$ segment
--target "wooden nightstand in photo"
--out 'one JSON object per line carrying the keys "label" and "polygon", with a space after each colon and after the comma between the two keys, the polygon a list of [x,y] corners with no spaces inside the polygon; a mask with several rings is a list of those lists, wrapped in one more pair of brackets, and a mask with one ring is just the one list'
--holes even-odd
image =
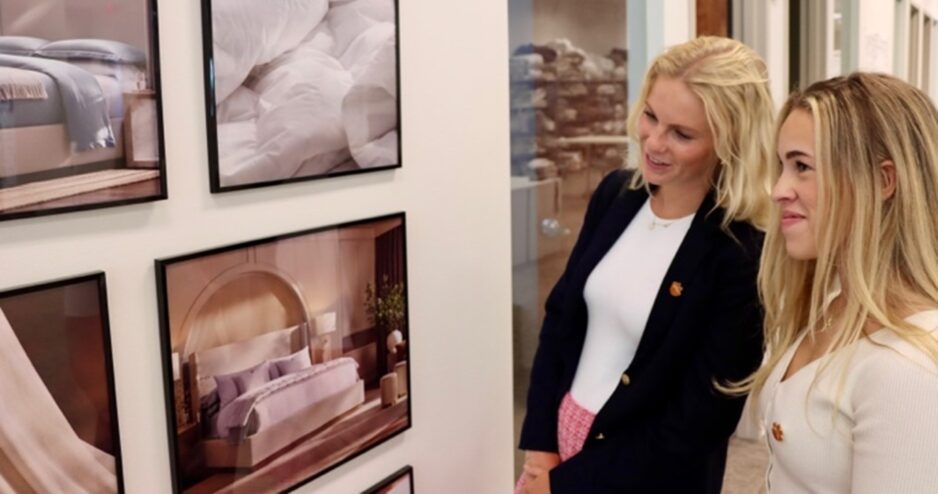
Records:
{"label": "wooden nightstand in photo", "polygon": [[126,166],[130,168],[157,168],[159,163],[159,140],[156,97],[155,90],[138,90],[124,93],[124,100],[125,116],[123,124],[123,132],[126,161]]}
{"label": "wooden nightstand in photo", "polygon": [[183,478],[195,478],[204,468],[205,460],[201,445],[200,428],[198,423],[190,423],[176,429],[178,464],[180,468],[179,472]]}

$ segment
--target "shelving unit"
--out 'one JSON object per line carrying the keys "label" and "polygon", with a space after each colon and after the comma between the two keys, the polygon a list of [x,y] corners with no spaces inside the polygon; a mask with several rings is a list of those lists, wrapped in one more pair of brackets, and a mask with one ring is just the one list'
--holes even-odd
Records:
{"label": "shelving unit", "polygon": [[512,174],[518,176],[528,174],[528,164],[537,159],[549,160],[556,168],[556,174],[566,178],[584,171],[586,194],[591,191],[590,170],[606,171],[621,166],[624,162],[627,150],[626,124],[627,112],[627,86],[624,80],[604,79],[600,80],[576,79],[538,80],[512,80],[511,89],[512,156]]}

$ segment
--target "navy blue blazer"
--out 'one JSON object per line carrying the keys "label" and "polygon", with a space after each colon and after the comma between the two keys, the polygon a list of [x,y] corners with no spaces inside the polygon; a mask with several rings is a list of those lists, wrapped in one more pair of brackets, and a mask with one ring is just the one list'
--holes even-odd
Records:
{"label": "navy blue blazer", "polygon": [[[550,472],[552,494],[651,493],[720,494],[728,440],[740,417],[745,398],[726,397],[714,388],[713,383],[741,379],[756,369],[762,360],[762,311],[758,297],[756,281],[763,234],[746,222],[733,222],[729,228],[732,236],[720,227],[723,212],[709,195],[700,207],[661,284],[638,348],[620,383],[596,417],[582,451]],[[585,339],[588,312],[582,292],[588,276],[620,236],[649,196],[645,190],[627,190],[630,173],[619,169],[606,177],[592,196],[581,232],[564,272],[547,299],[546,312],[535,357],[520,444],[520,449],[557,452],[557,413],[561,400],[571,387]]]}

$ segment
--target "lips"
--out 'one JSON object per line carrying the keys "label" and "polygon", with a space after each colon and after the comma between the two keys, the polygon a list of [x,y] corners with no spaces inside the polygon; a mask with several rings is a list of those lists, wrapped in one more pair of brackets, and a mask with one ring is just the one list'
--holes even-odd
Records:
{"label": "lips", "polygon": [[782,212],[781,219],[781,225],[783,229],[797,224],[805,220],[806,216],[795,212],[786,210]]}
{"label": "lips", "polygon": [[661,160],[656,160],[646,153],[645,156],[645,161],[647,165],[652,171],[661,172],[668,170],[672,164]]}

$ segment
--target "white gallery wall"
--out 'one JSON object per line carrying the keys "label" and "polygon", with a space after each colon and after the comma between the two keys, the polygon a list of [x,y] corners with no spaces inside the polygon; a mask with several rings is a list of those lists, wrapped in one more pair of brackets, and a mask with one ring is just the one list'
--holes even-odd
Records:
{"label": "white gallery wall", "polygon": [[507,40],[507,10],[503,2],[409,0],[400,2],[403,169],[215,195],[209,193],[203,89],[200,1],[160,0],[159,5],[160,51],[169,200],[158,202],[37,218],[0,222],[0,290],[100,270],[106,271],[125,485],[127,493],[171,492],[171,486],[153,259],[284,233],[400,211],[406,211],[410,313],[413,428],[301,488],[297,492],[357,493],[406,464],[414,465],[417,493],[491,493],[511,490],[512,468],[509,159]]}
{"label": "white gallery wall", "polygon": [[858,54],[858,64],[860,69],[894,73],[898,71],[903,75],[908,69],[907,57],[897,57],[897,52],[904,53],[909,49],[908,28],[908,17],[913,6],[923,12],[934,20],[938,11],[938,2],[931,0],[874,1],[866,0],[857,3],[859,12],[857,44]]}
{"label": "white gallery wall", "polygon": [[[855,11],[855,29],[848,31],[847,49],[856,53],[849,54],[852,65],[858,70],[889,73],[918,85],[918,81],[911,81],[909,64],[910,36],[909,16],[913,7],[933,21],[938,20],[938,0],[851,0],[846,7]],[[938,53],[936,39],[927,40],[923,38],[924,29],[919,29],[918,44],[931,43],[932,49],[923,51],[920,57],[930,55],[931,61],[930,65],[920,58],[918,62],[918,70],[929,70],[931,83],[923,88],[935,99],[938,95],[938,88],[934,83],[938,70]]]}
{"label": "white gallery wall", "polygon": [[[909,44],[908,33],[908,16],[913,6],[932,19],[938,19],[938,0],[846,0],[845,8],[852,9],[856,16],[854,29],[848,33],[848,50],[856,51],[850,57],[857,70],[885,72],[904,78],[908,76],[907,57]],[[792,3],[799,0],[774,0],[762,2],[748,2],[744,0],[737,0],[733,5],[741,25],[740,39],[750,45],[765,58],[769,69],[771,92],[778,106],[783,103],[789,92],[789,10]],[[927,89],[934,99],[938,95],[938,76],[938,64],[931,63],[933,85]],[[938,47],[937,39],[932,39],[932,44]],[[934,47],[931,52],[934,57],[938,50]],[[673,21],[679,25],[684,21]]]}
{"label": "white gallery wall", "polygon": [[[902,41],[895,37],[895,26],[898,2],[880,2],[861,2],[857,25],[859,32],[857,41],[858,53],[858,67],[862,70],[866,70],[893,73],[895,65],[895,45]],[[907,48],[907,42],[901,45]]]}

